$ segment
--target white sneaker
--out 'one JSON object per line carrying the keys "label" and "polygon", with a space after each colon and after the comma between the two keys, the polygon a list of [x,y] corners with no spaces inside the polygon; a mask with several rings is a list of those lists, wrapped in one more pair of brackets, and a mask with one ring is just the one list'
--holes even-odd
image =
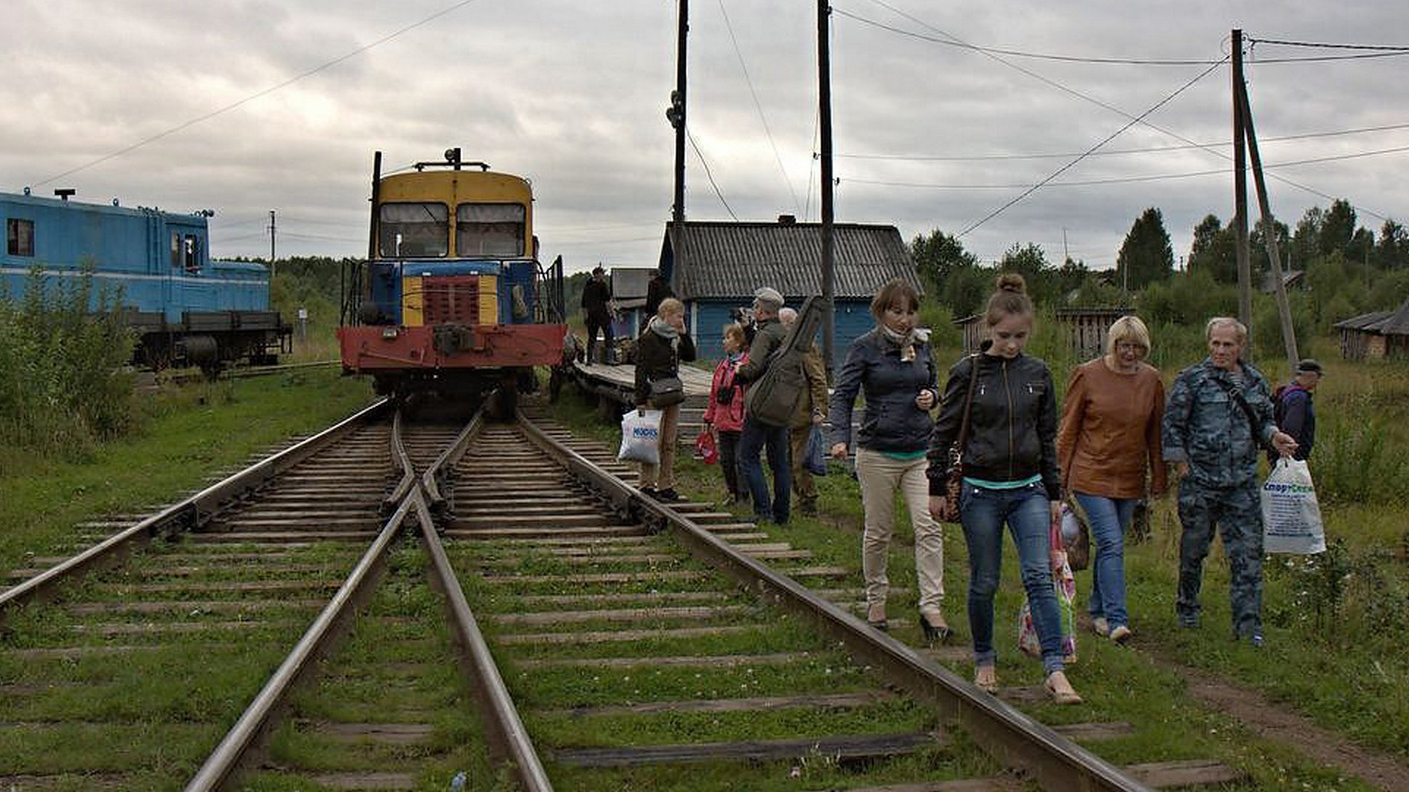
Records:
{"label": "white sneaker", "polygon": [[1126,643],[1132,635],[1132,631],[1124,625],[1120,625],[1111,630],[1108,637],[1114,642],[1122,645]]}
{"label": "white sneaker", "polygon": [[1099,636],[1106,637],[1111,634],[1111,630],[1108,621],[1105,617],[1098,617],[1093,620],[1093,631]]}

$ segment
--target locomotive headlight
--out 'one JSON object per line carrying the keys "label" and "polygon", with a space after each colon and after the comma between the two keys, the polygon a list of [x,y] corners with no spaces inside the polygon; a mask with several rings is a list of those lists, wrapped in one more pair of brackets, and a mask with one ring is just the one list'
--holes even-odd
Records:
{"label": "locomotive headlight", "polygon": [[385,340],[393,340],[397,338],[398,334],[398,329],[393,326],[383,328],[381,336]]}

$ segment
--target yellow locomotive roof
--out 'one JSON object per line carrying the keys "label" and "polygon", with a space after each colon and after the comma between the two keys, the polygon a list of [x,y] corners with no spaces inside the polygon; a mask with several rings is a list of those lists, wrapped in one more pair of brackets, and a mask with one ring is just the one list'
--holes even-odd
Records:
{"label": "yellow locomotive roof", "polygon": [[452,206],[463,202],[508,202],[532,205],[532,192],[529,183],[520,176],[489,171],[469,170],[438,170],[396,174],[384,177],[380,183],[380,202],[423,201],[440,201]]}

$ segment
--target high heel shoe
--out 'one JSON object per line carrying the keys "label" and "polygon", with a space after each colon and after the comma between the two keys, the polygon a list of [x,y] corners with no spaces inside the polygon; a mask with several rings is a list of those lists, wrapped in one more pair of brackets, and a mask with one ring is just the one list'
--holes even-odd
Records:
{"label": "high heel shoe", "polygon": [[919,620],[926,642],[932,645],[939,643],[947,643],[953,634],[953,630],[946,625],[942,624],[938,626],[932,625],[923,611],[919,611]]}

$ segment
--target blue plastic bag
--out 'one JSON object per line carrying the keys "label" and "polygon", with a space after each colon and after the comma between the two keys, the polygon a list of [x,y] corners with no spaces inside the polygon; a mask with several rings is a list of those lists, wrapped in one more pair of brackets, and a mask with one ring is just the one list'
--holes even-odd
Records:
{"label": "blue plastic bag", "polygon": [[811,430],[805,458],[805,467],[807,471],[816,476],[827,476],[827,464],[823,437],[820,427],[814,424]]}

